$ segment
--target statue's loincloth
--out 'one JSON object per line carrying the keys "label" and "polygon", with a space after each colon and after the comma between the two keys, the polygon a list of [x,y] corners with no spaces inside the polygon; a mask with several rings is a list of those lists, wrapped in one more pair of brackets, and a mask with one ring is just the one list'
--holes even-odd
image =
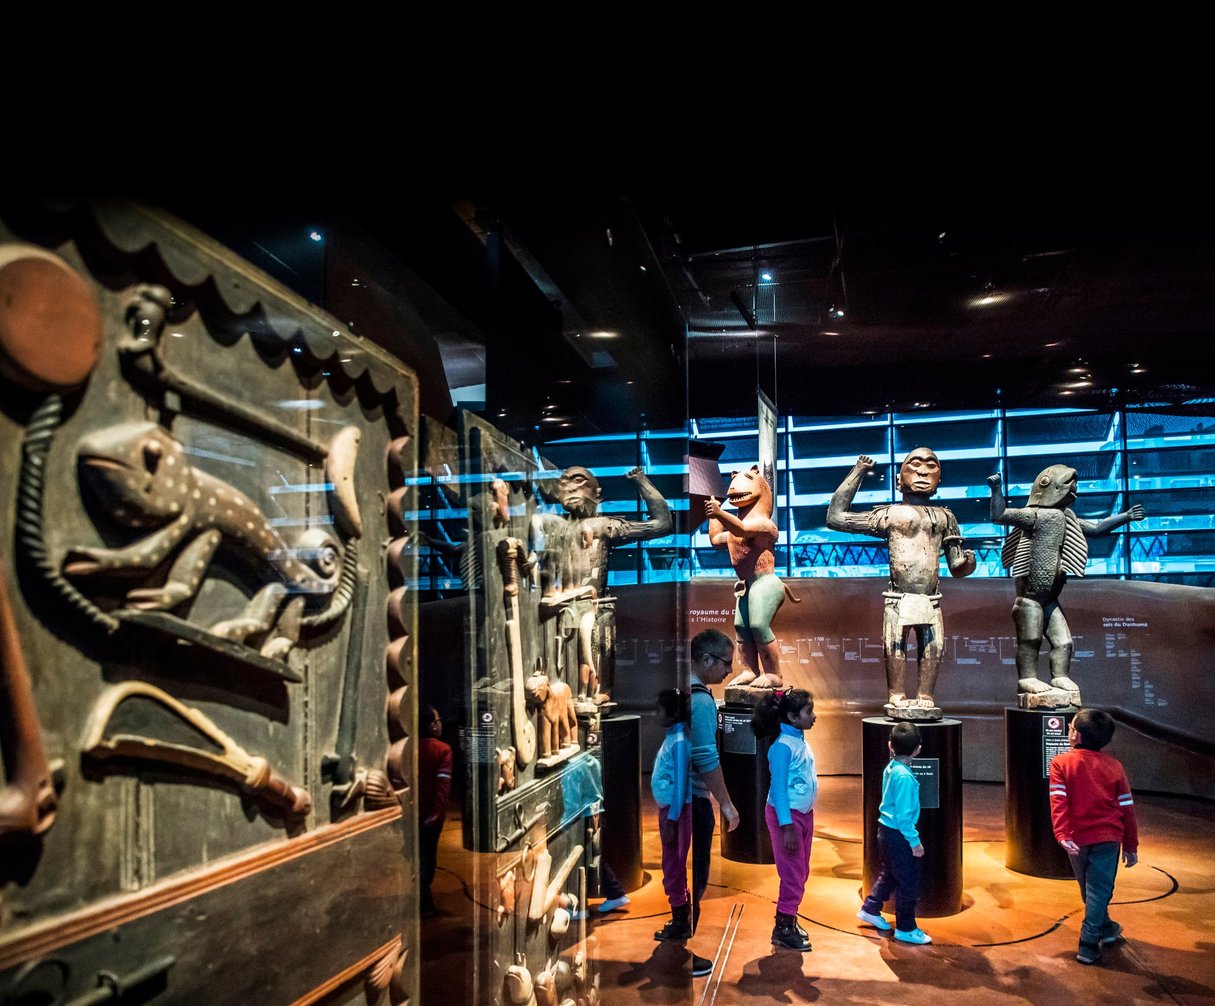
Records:
{"label": "statue's loincloth", "polygon": [[885,603],[884,617],[888,623],[898,627],[924,625],[940,625],[942,619],[940,608],[941,594],[926,595],[888,590],[883,592]]}

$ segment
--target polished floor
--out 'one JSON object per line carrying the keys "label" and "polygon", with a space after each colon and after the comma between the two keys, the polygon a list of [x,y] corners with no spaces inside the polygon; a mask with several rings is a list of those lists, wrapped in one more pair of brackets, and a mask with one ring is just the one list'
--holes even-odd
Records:
{"label": "polished floor", "polygon": [[[964,792],[964,908],[955,916],[919,920],[935,941],[921,948],[897,943],[856,922],[861,880],[861,791],[858,777],[822,777],[810,877],[799,915],[814,948],[807,954],[774,950],[770,944],[777,880],[773,867],[728,862],[716,854],[699,930],[687,947],[715,963],[709,977],[691,979],[683,950],[651,939],[668,915],[660,883],[659,848],[653,810],[645,807],[643,845],[645,880],[625,910],[600,915],[591,901],[589,949],[600,977],[600,1002],[607,1006],[658,1004],[810,1003],[953,1004],[1215,1003],[1215,806],[1201,801],[1137,794],[1141,842],[1139,865],[1119,872],[1111,914],[1124,928],[1126,940],[1107,950],[1101,963],[1087,968],[1074,960],[1082,911],[1075,881],[1032,878],[1005,869],[1003,786],[967,783]],[[477,928],[469,924],[478,907],[492,902],[471,874],[471,857],[460,848],[458,822],[452,821],[444,833],[434,891],[440,914],[423,922],[423,1004],[471,1002],[473,986],[468,970]]]}

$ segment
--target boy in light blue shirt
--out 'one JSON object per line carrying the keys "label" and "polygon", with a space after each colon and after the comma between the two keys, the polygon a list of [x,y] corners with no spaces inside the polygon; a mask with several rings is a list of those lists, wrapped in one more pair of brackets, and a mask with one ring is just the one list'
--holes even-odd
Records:
{"label": "boy in light blue shirt", "polygon": [[878,829],[882,868],[876,883],[857,914],[858,919],[886,933],[893,927],[881,916],[882,906],[889,897],[894,896],[896,920],[894,939],[915,945],[932,943],[931,937],[917,926],[915,917],[924,848],[916,827],[920,813],[919,783],[909,765],[921,748],[921,734],[913,722],[903,721],[893,727],[888,744],[891,760],[884,772]]}

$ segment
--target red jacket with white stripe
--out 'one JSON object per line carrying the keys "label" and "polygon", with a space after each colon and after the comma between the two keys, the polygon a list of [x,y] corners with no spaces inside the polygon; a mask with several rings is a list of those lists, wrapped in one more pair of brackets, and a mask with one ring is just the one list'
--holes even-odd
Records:
{"label": "red jacket with white stripe", "polygon": [[1057,756],[1050,762],[1049,779],[1050,801],[1054,834],[1060,842],[1070,840],[1081,846],[1102,842],[1120,842],[1125,852],[1137,852],[1138,842],[1137,822],[1129,783],[1121,763],[1111,756],[1100,751],[1077,748]]}

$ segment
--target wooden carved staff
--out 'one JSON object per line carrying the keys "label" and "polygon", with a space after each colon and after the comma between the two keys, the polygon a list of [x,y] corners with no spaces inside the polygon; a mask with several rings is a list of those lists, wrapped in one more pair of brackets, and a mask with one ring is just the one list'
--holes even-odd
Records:
{"label": "wooden carved staff", "polygon": [[21,648],[7,591],[5,570],[0,565],[0,698],[0,741],[9,782],[0,789],[0,838],[8,836],[36,836],[45,833],[53,824],[57,807],[57,796],[43,746],[30,678]]}
{"label": "wooden carved staff", "polygon": [[497,559],[503,579],[508,653],[512,676],[511,694],[512,702],[512,723],[517,762],[520,768],[526,767],[536,756],[536,731],[527,714],[518,598],[521,569],[526,576],[526,551],[521,540],[508,537],[498,542]]}
{"label": "wooden carved staff", "polygon": [[[122,758],[187,769],[237,782],[249,793],[281,808],[289,815],[302,816],[310,809],[311,801],[308,791],[291,785],[275,772],[264,758],[250,755],[201,711],[186,706],[161,689],[141,681],[127,681],[112,687],[105,692],[92,713],[82,747],[85,755],[99,760]],[[120,704],[134,697],[147,699],[164,708],[199,734],[210,750],[148,736],[123,733],[106,734],[113,715]]]}

